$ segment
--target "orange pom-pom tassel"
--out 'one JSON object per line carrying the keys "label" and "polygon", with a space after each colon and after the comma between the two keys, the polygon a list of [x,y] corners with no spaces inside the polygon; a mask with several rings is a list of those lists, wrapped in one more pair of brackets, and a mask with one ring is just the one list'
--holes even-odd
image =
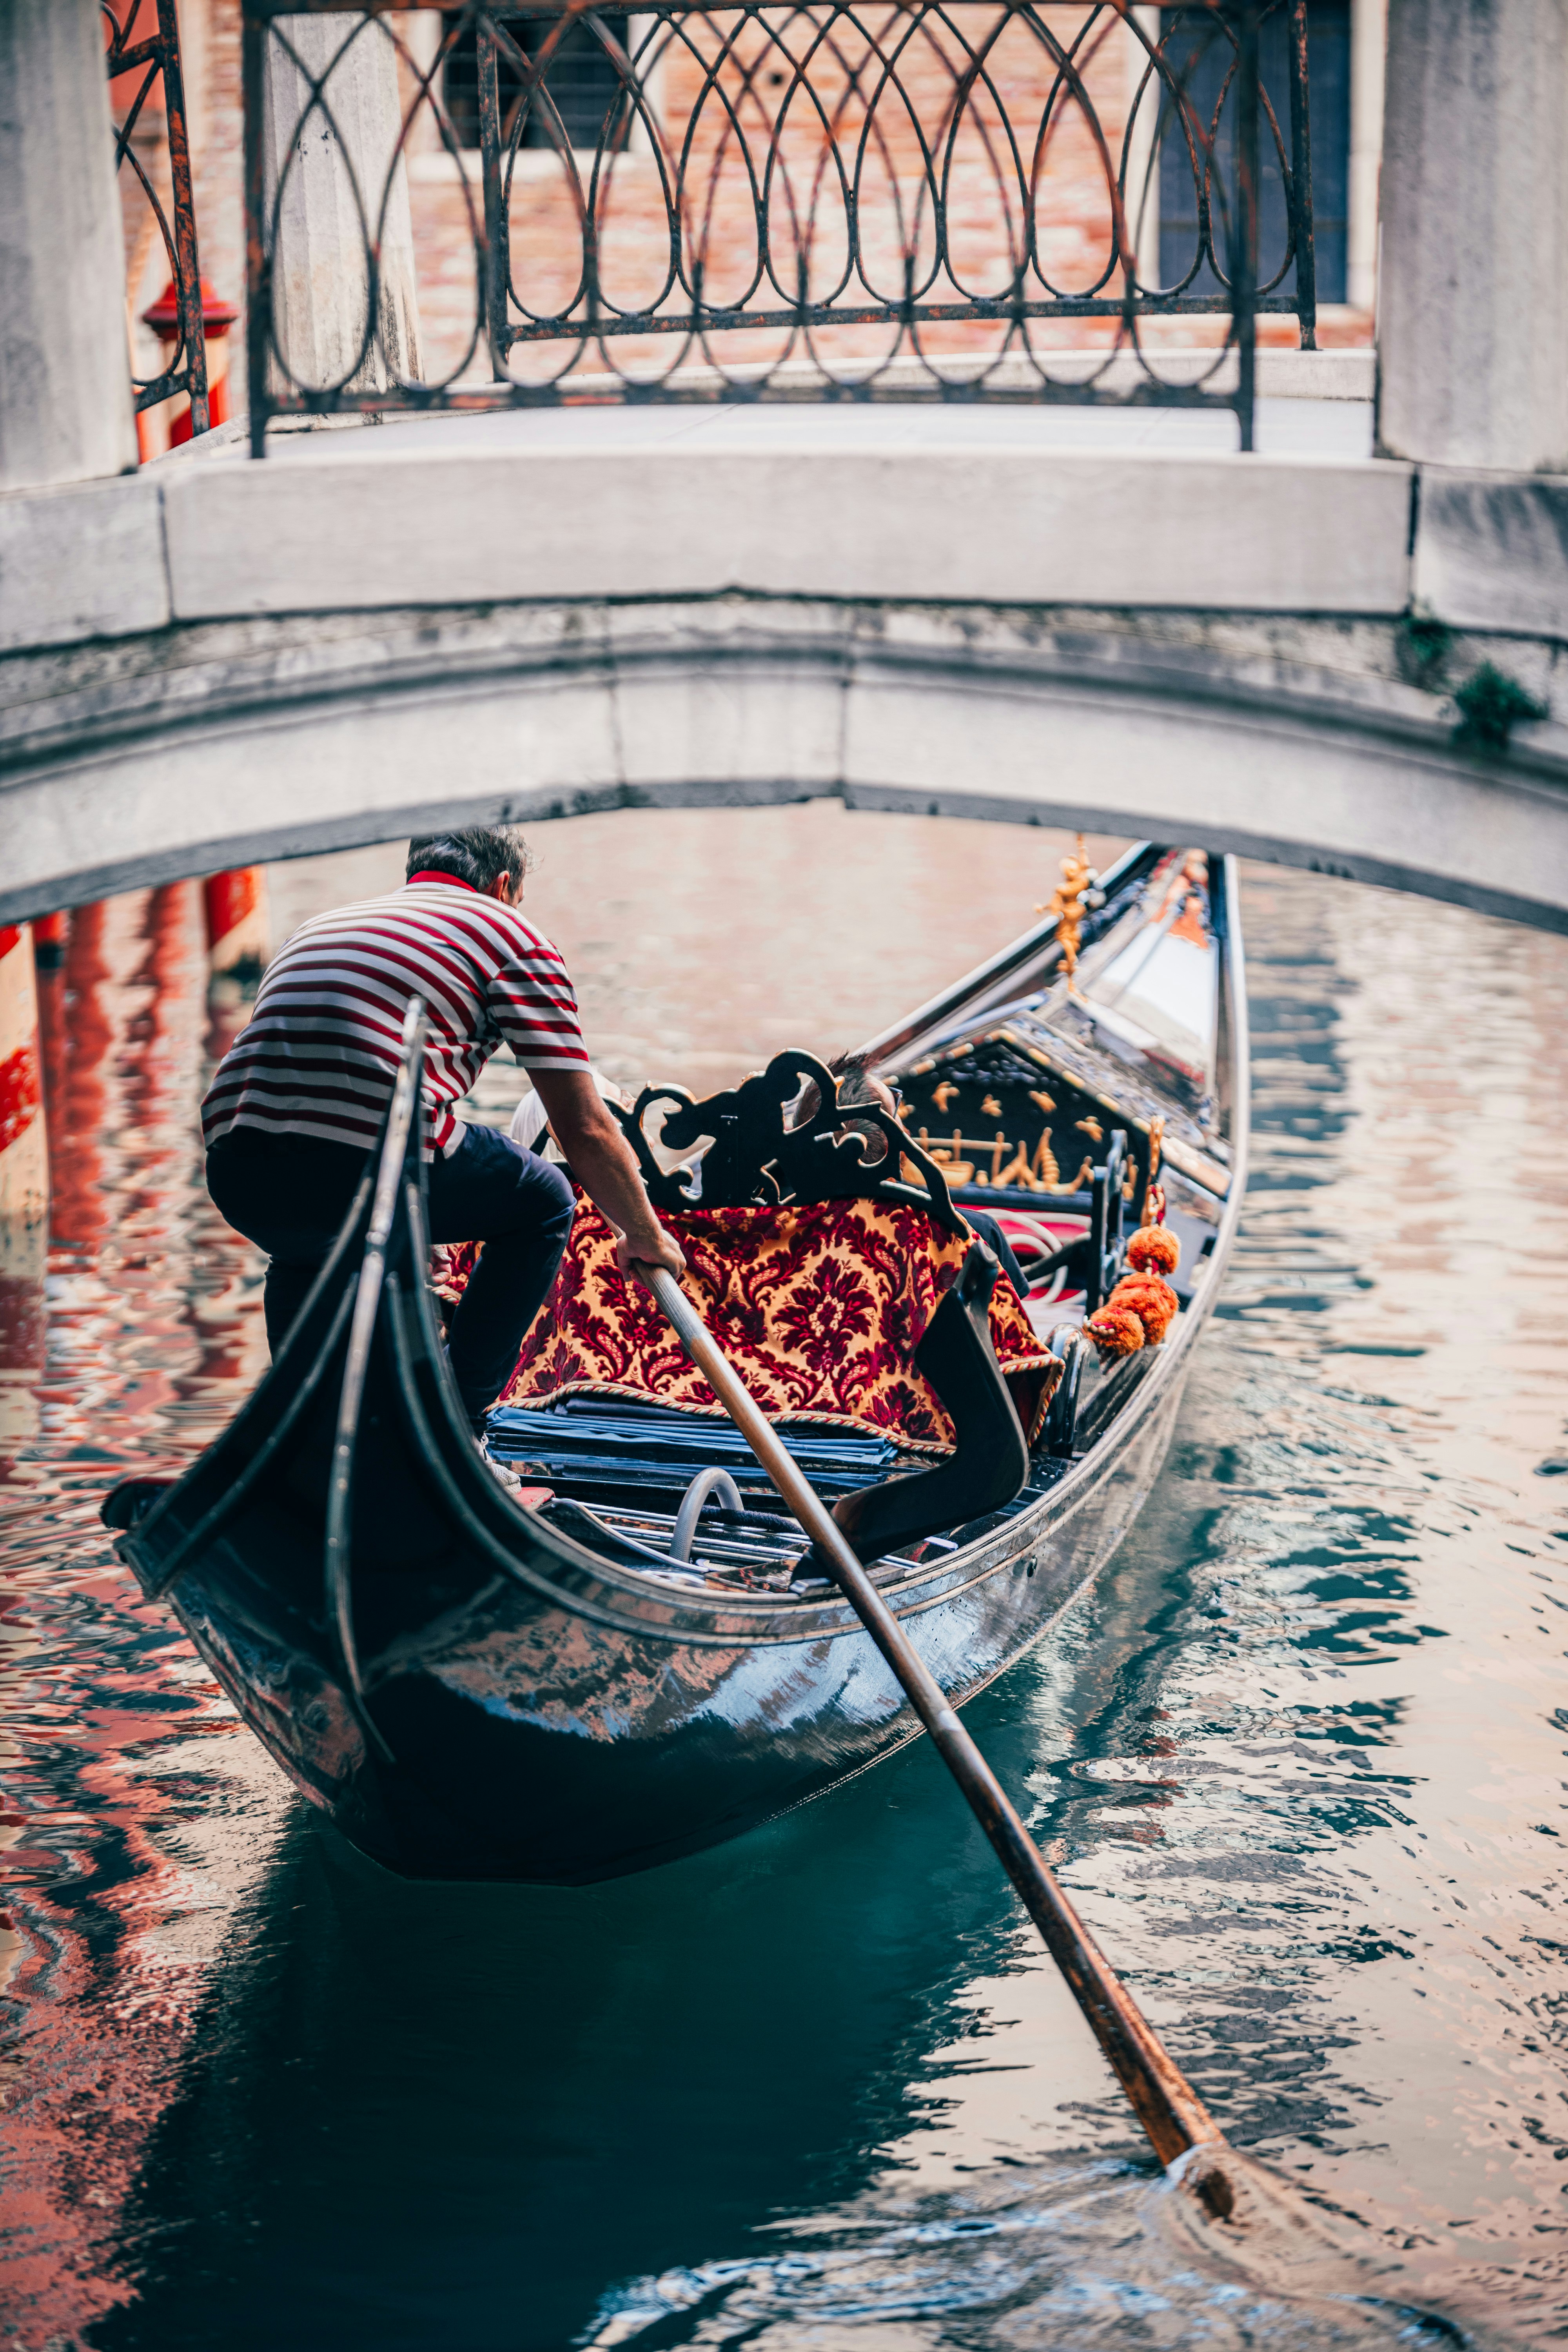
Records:
{"label": "orange pom-pom tassel", "polygon": [[1136,1315],[1142,1328],[1146,1342],[1152,1347],[1161,1344],[1181,1305],[1173,1288],[1159,1276],[1149,1274],[1125,1276],[1112,1292],[1107,1305]]}
{"label": "orange pom-pom tassel", "polygon": [[1110,1301],[1084,1321],[1083,1330],[1095,1345],[1102,1360],[1122,1358],[1137,1351],[1144,1345],[1144,1328],[1139,1315]]}
{"label": "orange pom-pom tassel", "polygon": [[1173,1273],[1179,1263],[1181,1249],[1179,1239],[1170,1228],[1160,1224],[1146,1224],[1133,1234],[1126,1245],[1126,1260],[1128,1266],[1137,1273],[1151,1273],[1165,1277]]}

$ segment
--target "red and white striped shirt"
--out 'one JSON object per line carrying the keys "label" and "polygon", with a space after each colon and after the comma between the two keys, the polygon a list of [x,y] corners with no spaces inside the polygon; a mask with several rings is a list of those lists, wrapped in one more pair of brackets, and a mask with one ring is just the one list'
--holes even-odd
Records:
{"label": "red and white striped shirt", "polygon": [[448,875],[426,873],[384,897],[321,915],[298,929],[267,970],[251,1020],[223,1059],[201,1108],[207,1147],[237,1124],[371,1149],[394,1087],[406,999],[418,992],[427,1007],[428,1033],[425,1061],[426,1158],[454,1150],[463,1132],[449,1106],[468,1092],[489,1058],[504,1040],[525,1069],[588,1068],[573,985],[558,951],[524,921],[521,913]]}

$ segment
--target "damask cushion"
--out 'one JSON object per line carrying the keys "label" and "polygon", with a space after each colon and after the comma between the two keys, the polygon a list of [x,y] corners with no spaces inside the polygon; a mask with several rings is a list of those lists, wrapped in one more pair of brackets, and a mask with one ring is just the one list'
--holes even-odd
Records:
{"label": "damask cushion", "polygon": [[[687,1256],[686,1290],[770,1420],[862,1429],[932,1456],[953,1451],[953,1425],[911,1360],[942,1297],[959,1276],[970,1239],[941,1230],[919,1209],[868,1199],[695,1211],[666,1218]],[[573,1394],[621,1396],[706,1414],[723,1412],[706,1382],[689,1363],[651,1294],[619,1274],[610,1229],[591,1202],[580,1198],[573,1232],[552,1293],[524,1339],[518,1366],[500,1400],[508,1405],[544,1405]],[[1031,1443],[1062,1369],[1037,1339],[1010,1286],[1002,1280],[992,1296],[992,1342]],[[448,1300],[458,1295],[479,1244],[466,1244],[451,1255],[437,1290]]]}

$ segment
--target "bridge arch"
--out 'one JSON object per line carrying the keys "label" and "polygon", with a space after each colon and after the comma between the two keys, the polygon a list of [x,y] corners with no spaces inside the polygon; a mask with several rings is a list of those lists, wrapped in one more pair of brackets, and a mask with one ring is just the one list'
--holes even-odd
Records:
{"label": "bridge arch", "polygon": [[836,795],[850,806],[1177,838],[1415,891],[1553,929],[1568,929],[1568,793],[1553,743],[1484,757],[1455,749],[1453,706],[1399,680],[1393,624],[1261,620],[730,593],[684,599],[558,600],[180,625],[49,656],[50,693],[12,704],[4,806],[8,841],[0,918],[9,921],[129,887],[237,864],[366,844],[455,820],[542,820],[621,806],[750,805]]}

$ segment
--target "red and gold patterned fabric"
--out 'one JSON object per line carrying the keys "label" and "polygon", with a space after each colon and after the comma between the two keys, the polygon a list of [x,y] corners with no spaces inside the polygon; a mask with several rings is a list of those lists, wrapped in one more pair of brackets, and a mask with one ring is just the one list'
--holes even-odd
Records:
{"label": "red and gold patterned fabric", "polygon": [[[942,1297],[958,1277],[970,1241],[941,1231],[919,1209],[868,1200],[700,1210],[667,1218],[687,1257],[686,1290],[771,1421],[805,1421],[885,1435],[920,1453],[942,1455],[954,1450],[953,1425],[911,1360]],[[580,1198],[571,1238],[551,1295],[527,1334],[503,1404],[540,1406],[574,1393],[620,1396],[715,1416],[722,1412],[648,1292],[618,1273],[610,1229],[590,1202]],[[1037,1339],[1010,1286],[1003,1279],[994,1292],[990,1318],[992,1343],[1031,1442],[1062,1369]],[[466,1244],[448,1254],[436,1287],[447,1301],[459,1296],[479,1245]]]}

